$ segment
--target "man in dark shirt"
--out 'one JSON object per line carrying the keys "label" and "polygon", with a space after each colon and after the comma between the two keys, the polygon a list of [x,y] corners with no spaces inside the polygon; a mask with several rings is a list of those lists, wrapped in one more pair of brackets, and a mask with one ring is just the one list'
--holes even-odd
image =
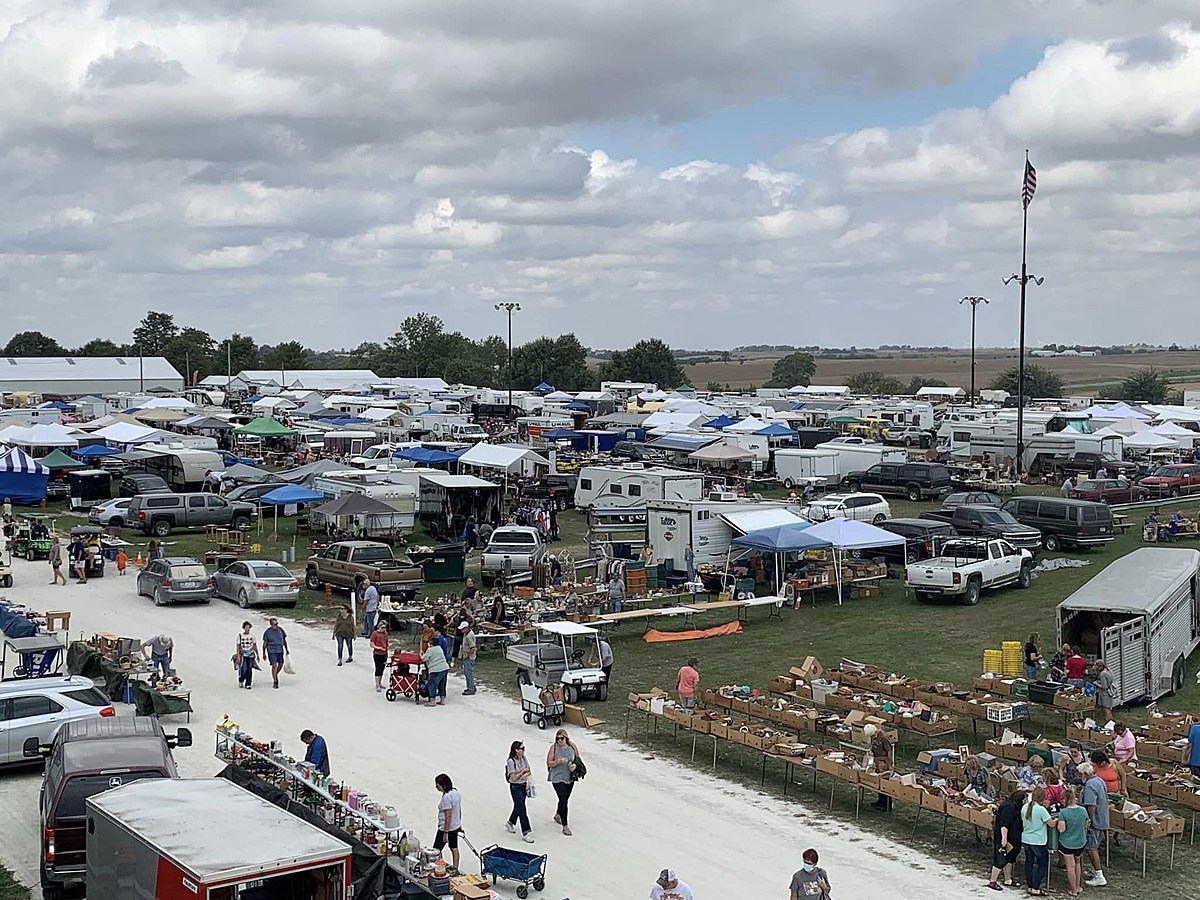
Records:
{"label": "man in dark shirt", "polygon": [[330,773],[330,767],[327,746],[324,738],[305,728],[300,737],[301,741],[307,745],[304,761],[311,764],[317,770],[327,777]]}

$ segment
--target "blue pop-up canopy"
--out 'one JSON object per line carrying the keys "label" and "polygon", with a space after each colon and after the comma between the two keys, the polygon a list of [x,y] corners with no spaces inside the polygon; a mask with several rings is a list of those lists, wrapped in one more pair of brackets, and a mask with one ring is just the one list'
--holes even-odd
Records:
{"label": "blue pop-up canopy", "polygon": [[464,451],[453,452],[423,447],[407,447],[394,452],[392,457],[429,465],[446,463],[456,461]]}
{"label": "blue pop-up canopy", "polygon": [[260,501],[265,504],[278,506],[303,503],[323,502],[327,499],[325,495],[294,484],[285,484],[268,492],[260,497]]}
{"label": "blue pop-up canopy", "polygon": [[723,429],[736,423],[737,421],[726,415],[723,414],[702,424],[702,427],[719,429]]}
{"label": "blue pop-up canopy", "polygon": [[753,433],[756,435],[772,437],[795,437],[797,433],[783,425],[778,423],[773,423]]}
{"label": "blue pop-up canopy", "polygon": [[733,538],[730,543],[732,547],[779,553],[792,552],[814,549],[828,548],[833,545],[829,540],[805,533],[812,527],[809,523],[790,523],[757,530]]}
{"label": "blue pop-up canopy", "polygon": [[90,444],[71,451],[73,455],[80,458],[87,459],[103,457],[119,454],[121,451],[117,449],[109,447],[103,444]]}

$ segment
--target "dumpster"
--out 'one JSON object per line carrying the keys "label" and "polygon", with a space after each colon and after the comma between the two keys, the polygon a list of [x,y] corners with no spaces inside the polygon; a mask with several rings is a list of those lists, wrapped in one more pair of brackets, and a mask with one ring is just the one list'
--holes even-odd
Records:
{"label": "dumpster", "polygon": [[437,545],[433,547],[411,548],[408,553],[414,564],[422,566],[425,582],[453,582],[465,580],[466,543],[460,542]]}

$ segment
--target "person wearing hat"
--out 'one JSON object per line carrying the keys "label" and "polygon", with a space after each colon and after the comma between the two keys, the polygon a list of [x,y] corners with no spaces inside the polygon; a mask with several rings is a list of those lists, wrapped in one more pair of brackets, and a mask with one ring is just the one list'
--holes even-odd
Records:
{"label": "person wearing hat", "polygon": [[171,666],[173,651],[173,639],[165,634],[160,634],[143,642],[140,647],[144,659],[148,659],[151,664],[151,668],[160,670],[163,676],[168,675]]}
{"label": "person wearing hat", "polygon": [[468,696],[476,694],[476,688],[474,672],[478,647],[477,638],[473,630],[472,620],[465,617],[458,627],[461,641],[461,657],[463,661],[463,670],[466,681],[466,688],[462,694]]}
{"label": "person wearing hat", "polygon": [[673,869],[663,868],[649,894],[651,900],[693,900],[693,894],[689,885],[679,879]]}
{"label": "person wearing hat", "polygon": [[1115,680],[1103,659],[1098,659],[1095,663],[1093,673],[1093,680],[1096,690],[1096,705],[1102,710],[1105,722],[1111,722],[1113,718],[1112,711],[1117,699],[1117,688]]}

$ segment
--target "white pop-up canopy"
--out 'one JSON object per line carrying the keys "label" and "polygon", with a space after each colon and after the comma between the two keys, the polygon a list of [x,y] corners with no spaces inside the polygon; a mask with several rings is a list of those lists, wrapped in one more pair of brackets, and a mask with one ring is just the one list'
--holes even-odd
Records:
{"label": "white pop-up canopy", "polygon": [[459,457],[459,463],[485,468],[498,469],[507,472],[513,472],[525,470],[530,471],[537,467],[547,467],[549,464],[547,460],[526,447],[510,445],[496,445],[485,442],[480,442],[469,449]]}
{"label": "white pop-up canopy", "polygon": [[832,518],[815,525],[805,531],[805,537],[827,540],[834,548],[835,570],[838,580],[838,602],[842,603],[841,563],[837,560],[839,551],[844,556],[846,551],[871,549],[905,544],[906,538],[865,522],[843,518]]}

